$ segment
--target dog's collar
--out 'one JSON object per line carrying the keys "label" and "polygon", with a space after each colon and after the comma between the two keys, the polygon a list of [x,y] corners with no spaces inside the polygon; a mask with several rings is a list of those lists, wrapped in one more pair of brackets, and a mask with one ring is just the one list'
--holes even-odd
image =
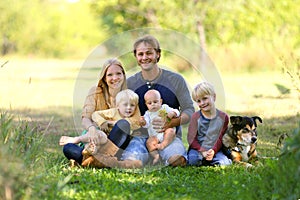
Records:
{"label": "dog's collar", "polygon": [[232,149],[232,150],[237,152],[241,152],[245,149],[242,148],[246,145],[238,145],[233,148]]}
{"label": "dog's collar", "polygon": [[[231,149],[231,151],[240,152],[242,152],[243,148],[242,150],[242,146],[235,146],[235,147]],[[253,150],[248,152],[247,155],[249,158],[251,154],[252,155],[254,153],[255,149],[253,149]]]}
{"label": "dog's collar", "polygon": [[233,148],[230,150],[237,152],[241,152],[241,151],[237,146]]}

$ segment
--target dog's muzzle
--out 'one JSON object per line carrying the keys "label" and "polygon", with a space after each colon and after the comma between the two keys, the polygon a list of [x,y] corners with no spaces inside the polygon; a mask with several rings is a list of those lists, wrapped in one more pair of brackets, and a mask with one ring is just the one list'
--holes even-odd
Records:
{"label": "dog's muzzle", "polygon": [[255,144],[257,142],[257,138],[258,137],[254,136],[251,138],[251,143]]}

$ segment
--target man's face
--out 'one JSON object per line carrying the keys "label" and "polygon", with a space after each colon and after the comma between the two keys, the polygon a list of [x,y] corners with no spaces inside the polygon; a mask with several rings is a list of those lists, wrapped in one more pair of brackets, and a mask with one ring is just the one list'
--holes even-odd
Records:
{"label": "man's face", "polygon": [[142,70],[150,71],[156,65],[159,54],[150,44],[146,43],[142,42],[144,43],[139,44],[136,49],[136,54],[135,54],[137,61],[138,65],[141,66]]}

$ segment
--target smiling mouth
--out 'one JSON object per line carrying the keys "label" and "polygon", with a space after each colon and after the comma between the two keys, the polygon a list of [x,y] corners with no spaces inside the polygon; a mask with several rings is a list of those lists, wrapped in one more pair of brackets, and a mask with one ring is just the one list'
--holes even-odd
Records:
{"label": "smiling mouth", "polygon": [[141,64],[146,64],[144,65],[151,64],[151,61],[143,61],[145,62],[141,62]]}
{"label": "smiling mouth", "polygon": [[116,83],[112,83],[112,85],[119,85],[121,83],[119,82],[114,82]]}

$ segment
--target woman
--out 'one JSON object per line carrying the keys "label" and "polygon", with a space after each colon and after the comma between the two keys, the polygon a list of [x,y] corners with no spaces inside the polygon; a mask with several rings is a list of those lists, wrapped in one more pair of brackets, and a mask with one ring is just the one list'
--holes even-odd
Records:
{"label": "woman", "polygon": [[82,123],[84,130],[83,134],[87,137],[77,137],[61,136],[59,143],[63,148],[64,155],[69,159],[72,159],[81,165],[83,157],[82,153],[83,148],[78,145],[78,143],[83,142],[83,143],[92,142],[95,144],[102,144],[109,143],[105,133],[99,130],[92,120],[92,113],[96,111],[109,109],[115,107],[115,98],[118,92],[127,88],[125,71],[120,60],[114,59],[108,59],[103,65],[101,73],[99,79],[98,84],[90,89],[85,101],[83,108],[82,115]]}

